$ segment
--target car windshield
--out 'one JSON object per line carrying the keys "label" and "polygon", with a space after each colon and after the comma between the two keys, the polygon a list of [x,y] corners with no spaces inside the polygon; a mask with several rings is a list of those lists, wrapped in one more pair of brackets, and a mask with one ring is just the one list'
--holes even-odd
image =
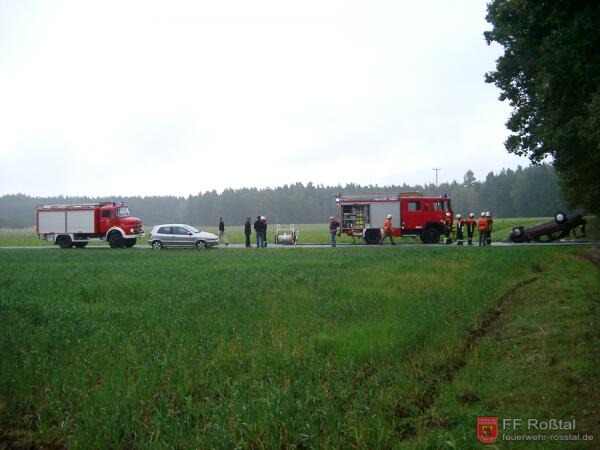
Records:
{"label": "car windshield", "polygon": [[130,213],[127,207],[121,207],[117,209],[116,216],[119,217],[129,217],[130,215]]}
{"label": "car windshield", "polygon": [[187,225],[189,226],[186,226],[188,230],[194,233],[199,233],[200,231],[194,227]]}

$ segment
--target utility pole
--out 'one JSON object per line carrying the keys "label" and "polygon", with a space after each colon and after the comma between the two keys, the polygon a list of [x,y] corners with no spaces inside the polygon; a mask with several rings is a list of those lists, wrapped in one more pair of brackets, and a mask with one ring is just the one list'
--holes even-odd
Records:
{"label": "utility pole", "polygon": [[442,168],[433,168],[434,172],[435,170],[436,176],[435,180],[436,189],[438,186],[438,171],[442,170],[440,169]]}

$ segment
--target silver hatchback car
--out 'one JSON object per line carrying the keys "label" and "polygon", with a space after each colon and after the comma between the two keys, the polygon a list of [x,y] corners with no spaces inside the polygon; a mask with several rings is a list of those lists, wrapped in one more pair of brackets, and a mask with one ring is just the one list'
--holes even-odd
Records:
{"label": "silver hatchback car", "polygon": [[202,231],[186,224],[164,224],[155,226],[150,233],[148,240],[149,245],[154,249],[160,249],[164,247],[194,247],[201,249],[215,246],[219,244],[218,236],[212,233]]}

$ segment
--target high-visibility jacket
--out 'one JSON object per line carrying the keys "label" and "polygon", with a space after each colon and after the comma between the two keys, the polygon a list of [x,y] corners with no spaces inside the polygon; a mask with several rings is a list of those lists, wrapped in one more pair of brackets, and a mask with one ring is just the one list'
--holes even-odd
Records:
{"label": "high-visibility jacket", "polygon": [[392,232],[392,220],[388,218],[385,219],[383,228],[384,234],[391,234]]}
{"label": "high-visibility jacket", "polygon": [[477,224],[479,232],[484,232],[488,231],[489,223],[487,219],[488,218],[482,217],[480,219],[479,217]]}
{"label": "high-visibility jacket", "polygon": [[477,221],[473,218],[470,217],[466,219],[467,228],[467,232],[470,234],[472,234],[475,228]]}

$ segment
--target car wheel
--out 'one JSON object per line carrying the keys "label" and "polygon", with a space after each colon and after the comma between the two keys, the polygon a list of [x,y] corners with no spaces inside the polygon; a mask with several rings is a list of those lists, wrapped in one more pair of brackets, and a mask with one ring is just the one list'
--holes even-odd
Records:
{"label": "car wheel", "polygon": [[513,242],[523,242],[524,238],[524,228],[523,226],[513,227],[509,235],[509,239]]}
{"label": "car wheel", "polygon": [[163,248],[163,245],[161,241],[156,240],[154,241],[153,241],[151,245],[152,249],[157,250],[159,250]]}
{"label": "car wheel", "polygon": [[557,212],[554,217],[555,221],[559,224],[565,223],[567,221],[567,217],[565,213],[561,212]]}
{"label": "car wheel", "polygon": [[201,241],[197,241],[195,245],[198,250],[204,249],[206,248],[206,244],[205,242],[200,240]]}

